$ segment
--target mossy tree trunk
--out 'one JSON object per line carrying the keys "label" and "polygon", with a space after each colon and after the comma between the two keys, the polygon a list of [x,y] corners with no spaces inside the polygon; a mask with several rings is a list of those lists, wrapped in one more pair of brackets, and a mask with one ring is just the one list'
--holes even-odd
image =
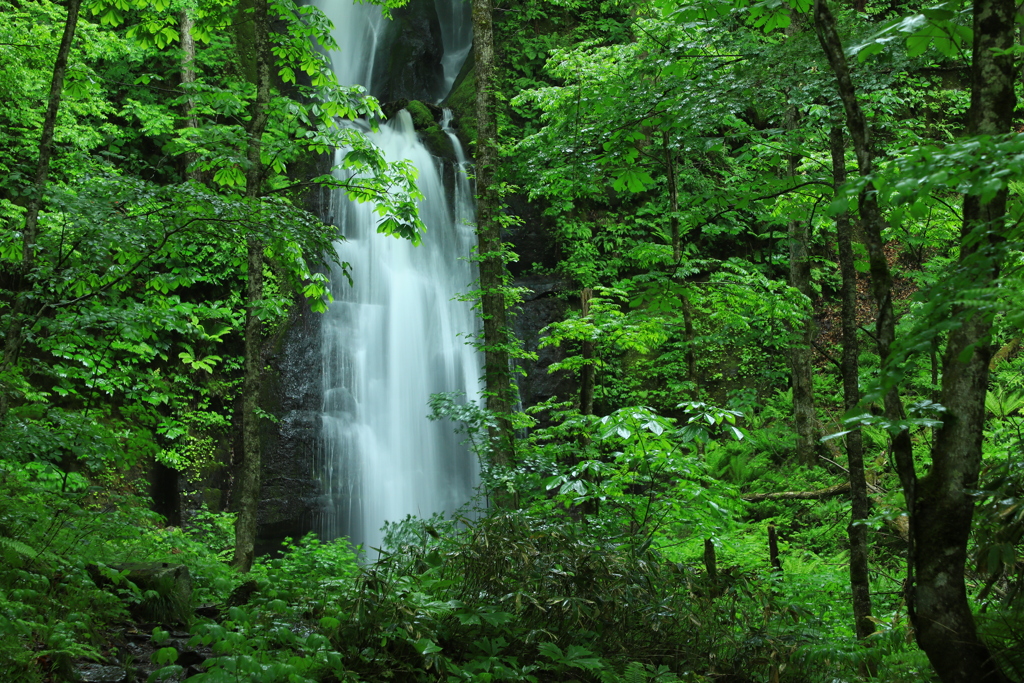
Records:
{"label": "mossy tree trunk", "polygon": [[510,419],[514,395],[510,372],[509,339],[504,291],[505,270],[499,218],[500,197],[495,182],[495,173],[498,161],[496,142],[497,132],[494,111],[493,83],[495,58],[491,0],[472,0],[476,86],[477,133],[475,162],[477,207],[477,229],[481,298],[481,315],[483,319],[484,373],[486,406],[498,419],[491,435],[493,461],[498,464],[510,464],[514,459],[514,436]]}
{"label": "mossy tree trunk", "polygon": [[[930,472],[918,478],[908,431],[904,429],[893,438],[892,451],[910,515],[907,600],[917,639],[943,683],[1001,683],[1007,679],[978,635],[966,591],[964,572],[974,504],[968,491],[976,487],[980,468],[990,349],[991,318],[978,307],[953,310],[952,317],[960,323],[950,331],[942,362],[941,401],[945,408],[942,427],[935,434]],[[1015,101],[1013,57],[1008,53],[1013,44],[1015,4],[1010,0],[975,0],[973,7],[973,38],[971,102],[968,133],[972,135],[996,135],[1010,132]],[[965,196],[960,251],[960,270],[972,281],[966,286],[976,291],[990,286],[998,275],[1001,232],[1005,227],[1006,199],[1005,190],[984,206],[976,196]],[[815,29],[837,81],[861,175],[871,175],[873,156],[869,126],[861,110],[833,17],[825,0],[814,0]],[[891,279],[881,240],[883,218],[874,192],[864,191],[858,201],[868,249],[873,292],[878,310],[876,330],[881,361],[887,364],[895,337],[895,321],[891,298]],[[903,411],[895,384],[885,394],[885,414],[890,420],[902,419]]]}
{"label": "mossy tree trunk", "polygon": [[[981,465],[986,392],[989,378],[991,318],[981,307],[955,310],[953,316],[962,317],[964,323],[950,332],[942,360],[941,403],[947,408],[933,445],[931,470],[917,481],[911,514],[917,578],[915,597],[917,639],[944,683],[973,681],[1000,682],[1008,680],[978,636],[966,592],[964,572],[974,507],[971,489],[976,489]],[[968,135],[999,135],[1011,132],[1015,105],[1013,48],[1016,6],[1012,0],[975,0],[973,7],[972,85]],[[998,276],[1007,208],[1007,193],[1005,189],[984,205],[976,195],[964,196],[959,266],[972,277],[971,288],[990,288]]]}
{"label": "mossy tree trunk", "polygon": [[247,236],[248,268],[246,296],[245,351],[243,393],[243,455],[236,476],[237,495],[236,504],[237,514],[234,556],[231,565],[240,571],[247,572],[253,563],[257,524],[262,454],[259,432],[260,420],[259,400],[262,392],[262,325],[257,311],[263,296],[263,243],[259,236],[259,207],[263,170],[261,161],[262,139],[269,117],[270,83],[269,22],[267,0],[254,0],[252,11],[254,35],[256,97],[250,108],[246,162],[246,197],[253,213],[253,223]]}
{"label": "mossy tree trunk", "polygon": [[[798,462],[807,465],[813,465],[817,459],[815,449],[818,438],[812,375],[812,345],[815,333],[815,321],[812,313],[808,312],[807,317],[796,324],[793,334],[795,343],[790,350],[790,363],[793,403],[793,413],[796,436],[796,454]],[[802,294],[809,303],[812,299],[811,269],[808,247],[811,238],[809,220],[789,220],[788,231],[789,255],[789,275],[790,285]],[[800,158],[796,155],[788,155],[787,173],[790,183],[794,183]],[[795,111],[789,115],[789,130],[796,128]]]}
{"label": "mossy tree trunk", "polygon": [[[183,88],[187,90],[196,80],[195,66],[196,48],[193,33],[194,22],[190,10],[186,8],[181,10],[179,14],[179,29],[182,51],[180,80]],[[185,177],[196,182],[202,182],[201,172],[196,169],[194,165],[197,160],[197,154],[193,152],[184,153]],[[191,129],[198,129],[198,121],[194,112],[194,103],[190,95],[183,104],[184,126]]]}

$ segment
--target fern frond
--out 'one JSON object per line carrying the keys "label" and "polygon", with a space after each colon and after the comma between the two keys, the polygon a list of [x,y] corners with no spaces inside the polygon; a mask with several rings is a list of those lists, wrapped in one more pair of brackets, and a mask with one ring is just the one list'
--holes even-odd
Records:
{"label": "fern frond", "polygon": [[21,567],[27,561],[36,560],[39,554],[37,550],[31,546],[19,540],[4,536],[0,536],[0,553],[9,565],[13,567]]}
{"label": "fern frond", "polygon": [[623,675],[623,683],[647,683],[648,679],[647,675],[646,668],[642,663],[633,661],[626,668]]}

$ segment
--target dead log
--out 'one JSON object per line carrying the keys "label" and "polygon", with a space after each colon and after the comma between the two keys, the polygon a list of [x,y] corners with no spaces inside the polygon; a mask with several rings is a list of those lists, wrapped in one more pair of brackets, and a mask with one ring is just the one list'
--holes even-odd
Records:
{"label": "dead log", "polygon": [[850,486],[849,482],[844,482],[833,486],[822,489],[810,491],[800,491],[778,492],[754,494],[742,497],[742,500],[749,502],[759,502],[771,500],[814,500],[827,498],[838,495],[850,492]]}

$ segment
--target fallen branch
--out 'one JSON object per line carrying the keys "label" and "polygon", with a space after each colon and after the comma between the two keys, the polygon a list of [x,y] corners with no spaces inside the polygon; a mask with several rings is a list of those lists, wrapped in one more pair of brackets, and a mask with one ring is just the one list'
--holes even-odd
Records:
{"label": "fallen branch", "polygon": [[850,486],[849,482],[844,482],[833,486],[822,489],[810,491],[801,491],[779,492],[754,494],[741,498],[747,502],[758,502],[770,500],[813,500],[826,498],[850,492]]}
{"label": "fallen branch", "polygon": [[[800,491],[780,492],[753,494],[741,497],[746,502],[760,502],[772,500],[817,500],[849,493],[850,486],[849,481],[826,488],[809,491]],[[884,524],[904,541],[909,541],[909,521],[907,515],[901,515],[893,519],[886,520]],[[884,490],[876,486],[869,484],[869,489],[876,493],[884,493]],[[878,498],[873,498],[875,504],[879,503]]]}

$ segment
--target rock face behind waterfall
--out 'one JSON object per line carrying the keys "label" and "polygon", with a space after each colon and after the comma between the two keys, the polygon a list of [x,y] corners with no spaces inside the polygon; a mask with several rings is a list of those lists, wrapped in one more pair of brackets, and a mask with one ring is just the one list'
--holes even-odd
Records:
{"label": "rock face behind waterfall", "polygon": [[322,393],[322,376],[319,359],[321,316],[311,311],[307,302],[299,300],[293,309],[288,325],[273,339],[266,358],[268,370],[264,383],[264,408],[277,418],[277,423],[265,421],[263,425],[263,463],[257,553],[277,550],[285,537],[299,538],[310,530],[318,487],[313,465],[320,429],[320,408]]}
{"label": "rock face behind waterfall", "polygon": [[374,94],[382,103],[403,98],[431,101],[438,99],[444,86],[444,76],[441,61],[444,51],[440,24],[433,0],[411,0],[406,6],[392,11],[393,23],[390,34],[390,44],[378,59],[374,71]]}

